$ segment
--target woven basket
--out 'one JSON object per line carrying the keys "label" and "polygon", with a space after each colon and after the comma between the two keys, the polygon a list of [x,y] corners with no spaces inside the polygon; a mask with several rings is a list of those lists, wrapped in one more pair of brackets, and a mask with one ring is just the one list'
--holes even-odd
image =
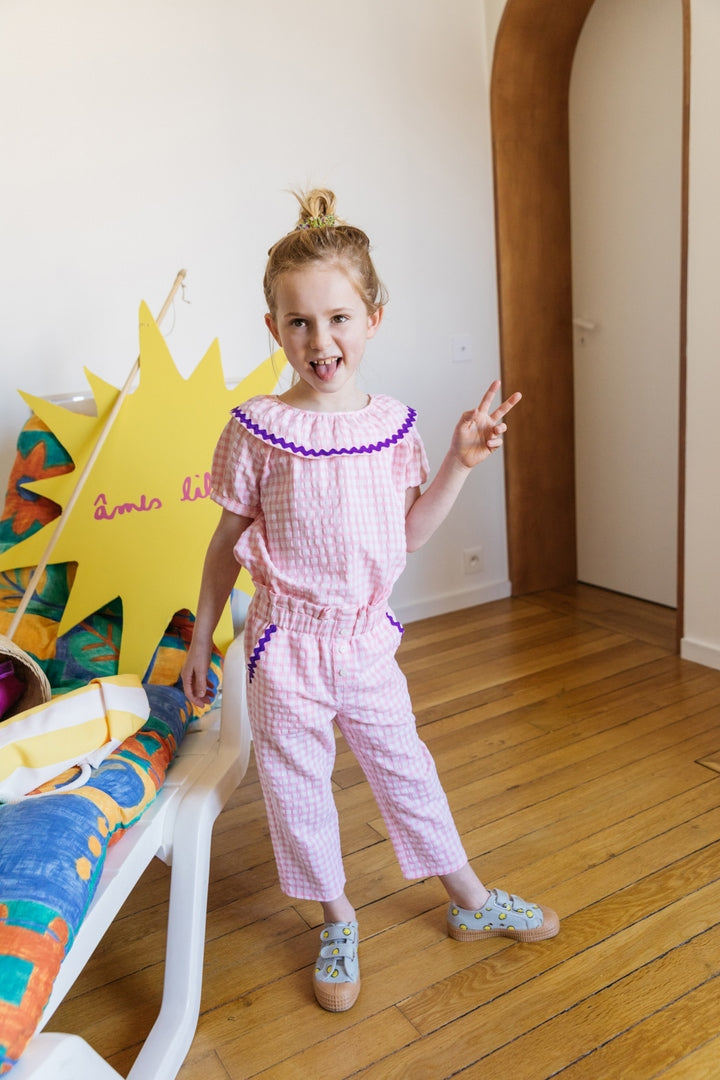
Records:
{"label": "woven basket", "polygon": [[4,719],[49,701],[51,697],[51,689],[50,684],[44,672],[32,657],[18,648],[11,639],[0,634],[0,660],[11,660],[15,674],[27,687],[20,698],[3,718]]}

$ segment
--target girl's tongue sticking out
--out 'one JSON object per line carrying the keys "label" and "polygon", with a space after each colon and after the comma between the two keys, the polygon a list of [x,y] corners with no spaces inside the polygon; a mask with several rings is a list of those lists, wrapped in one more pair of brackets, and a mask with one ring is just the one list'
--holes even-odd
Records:
{"label": "girl's tongue sticking out", "polygon": [[332,379],[338,368],[340,362],[338,358],[334,357],[323,360],[312,362],[312,367],[316,375],[323,381],[328,381]]}

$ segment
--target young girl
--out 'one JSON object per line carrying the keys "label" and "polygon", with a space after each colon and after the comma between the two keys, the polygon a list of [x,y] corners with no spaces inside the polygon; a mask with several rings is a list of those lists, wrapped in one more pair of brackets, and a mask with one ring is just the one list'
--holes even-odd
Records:
{"label": "young girl", "polygon": [[206,556],[194,634],[183,672],[185,692],[196,705],[210,701],[207,681],[212,635],[242,563],[256,585],[245,628],[249,716],[281,887],[289,896],[320,901],[325,919],[314,977],[315,996],[323,1008],[338,1012],[352,1007],[359,993],[358,924],[346,894],[337,815],[330,784],[335,752],[334,722],[359,761],[377,799],[404,875],[409,879],[438,875],[448,894],[447,933],[461,942],[499,934],[530,942],[555,936],[560,925],[555,912],[497,889],[487,891],[468,863],[430,754],[418,736],[405,681],[394,659],[403,632],[386,603],[410,551],[420,548],[445,518],[473,467],[502,445],[506,414],[521,398],[517,392],[490,413],[499,382],[493,382],[477,408],[462,415],[435,480],[423,491],[428,466],[412,409],[386,396],[365,394],[356,379],[366,343],[380,327],[386,295],[370,259],[368,236],[336,218],[332,192],[320,190],[298,198],[301,210],[298,226],[270,249],[264,282],[268,329],[283,349],[297,378],[281,396],[257,396],[234,410],[214,453],[212,495],[223,511]]}

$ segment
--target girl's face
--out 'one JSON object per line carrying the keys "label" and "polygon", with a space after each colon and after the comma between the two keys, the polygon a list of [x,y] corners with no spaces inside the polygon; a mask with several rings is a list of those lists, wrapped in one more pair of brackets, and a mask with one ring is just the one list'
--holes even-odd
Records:
{"label": "girl's face", "polygon": [[317,411],[350,411],[364,407],[368,398],[357,387],[355,379],[368,340],[374,336],[382,318],[382,308],[370,315],[363,300],[349,277],[340,267],[321,263],[313,263],[301,269],[284,273],[276,282],[276,315],[266,315],[265,321],[276,341],[282,346],[289,362],[301,380],[282,397],[289,403]]}

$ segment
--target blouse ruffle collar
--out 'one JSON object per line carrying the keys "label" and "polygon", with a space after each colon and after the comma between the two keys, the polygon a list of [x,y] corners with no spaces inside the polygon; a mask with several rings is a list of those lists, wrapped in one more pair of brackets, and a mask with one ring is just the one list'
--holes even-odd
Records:
{"label": "blouse ruffle collar", "polygon": [[364,409],[350,412],[311,412],[297,409],[280,401],[277,397],[261,395],[253,398],[232,410],[233,414],[250,434],[277,448],[297,456],[312,458],[374,453],[396,445],[413,429],[416,419],[416,411],[389,396],[375,395]]}

